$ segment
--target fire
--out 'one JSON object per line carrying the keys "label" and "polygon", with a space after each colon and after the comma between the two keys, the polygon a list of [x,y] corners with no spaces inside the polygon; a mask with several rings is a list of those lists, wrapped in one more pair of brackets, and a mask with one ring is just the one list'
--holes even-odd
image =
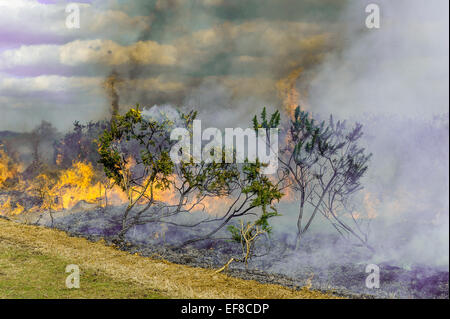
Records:
{"label": "fire", "polygon": [[[153,193],[153,200],[158,201],[173,205],[174,205],[178,203],[176,194],[170,188],[166,189],[161,189],[156,187],[156,186],[152,186],[154,187],[148,189],[145,194],[147,198],[151,198],[151,193]],[[174,177],[172,175],[172,183]],[[144,199],[143,202],[145,201]]]}
{"label": "fire", "polygon": [[362,199],[362,211],[357,211],[355,210],[351,212],[352,215],[354,219],[358,220],[359,219],[367,219],[371,220],[376,218],[378,215],[377,211],[379,207],[380,203],[379,199],[377,199],[375,195],[372,193],[368,191],[364,191],[364,195]]}
{"label": "fire", "polygon": [[[220,215],[224,208],[230,206],[234,199],[227,197],[223,196],[218,198],[216,197],[212,198],[208,197],[202,200],[200,204],[197,205],[195,211],[201,210],[214,215]],[[153,198],[157,201],[163,202],[171,205],[175,205],[179,203],[180,198],[178,194],[170,188],[162,190],[155,187],[153,189]],[[190,207],[198,202],[198,198],[195,196],[193,196],[182,206],[186,207]],[[171,178],[172,183],[180,187],[182,183],[174,174]],[[149,197],[150,195],[150,190],[148,190],[146,195]]]}
{"label": "fire", "polygon": [[11,205],[11,200],[12,199],[8,198],[2,204],[0,201],[0,212],[7,212],[9,216],[10,215],[18,215],[24,212],[24,207],[19,203],[18,202],[14,208],[12,204]]}
{"label": "fire", "polygon": [[[53,212],[73,209],[78,203],[83,202],[98,207],[114,206],[128,204],[129,200],[128,196],[120,187],[104,176],[103,172],[96,170],[92,164],[84,162],[75,162],[68,169],[61,169],[57,166],[51,168],[41,167],[38,175],[27,180],[20,172],[20,166],[10,159],[5,152],[0,151],[0,190],[0,214],[11,216],[27,213]],[[179,204],[179,194],[171,188],[163,189],[154,186],[146,191],[145,196],[136,204],[145,206],[152,191],[154,200],[172,205]],[[204,198],[193,211],[201,210],[218,217],[234,200],[226,196],[219,198]],[[198,201],[198,197],[194,196],[184,203],[184,207],[190,207]],[[142,189],[137,188],[130,190],[134,202]],[[3,184],[11,179],[15,179],[13,186]],[[171,177],[173,183],[177,184],[176,175]],[[126,166],[132,166],[136,163],[128,161]],[[17,197],[12,191],[19,191],[21,195]]]}
{"label": "fire", "polygon": [[[127,193],[121,192],[122,195],[118,196],[122,199],[122,204],[126,203],[130,200],[127,196],[131,197],[131,201],[134,202],[140,197],[141,198],[138,204],[144,204],[147,200],[153,196],[153,200],[164,202],[170,204],[176,204],[176,198],[175,193],[168,189],[161,189],[153,185],[153,187],[148,187],[143,196],[140,196],[142,192],[144,191],[143,186],[138,187],[134,186],[127,190]],[[126,176],[126,179],[130,179],[132,174],[132,169],[136,166],[136,162],[132,156],[129,156],[126,160],[125,165],[121,171],[121,175]],[[147,185],[149,182],[148,178],[140,183],[143,185]],[[174,181],[174,176],[170,177],[172,184]]]}
{"label": "fire", "polygon": [[206,213],[217,216],[222,216],[225,212],[225,208],[227,208],[231,205],[234,200],[233,198],[229,197],[220,197],[218,198],[209,198],[205,199],[202,203],[202,207]]}
{"label": "fire", "polygon": [[[0,188],[3,192],[0,198],[0,213],[6,215],[17,215],[22,213],[26,213],[50,211],[58,211],[67,209],[71,209],[80,202],[84,202],[105,208],[106,204],[119,205],[127,202],[126,197],[118,186],[113,185],[110,181],[97,172],[91,164],[82,162],[74,162],[72,166],[65,170],[60,171],[50,170],[42,172],[38,175],[30,180],[23,180],[19,173],[20,165],[14,164],[4,152],[0,152],[0,174],[1,178]],[[34,200],[27,200],[28,204],[24,204],[21,199],[16,199],[8,192],[13,190],[20,191],[23,197]],[[13,178],[19,179],[13,186],[5,185],[5,182]],[[30,202],[35,203],[30,208]]]}
{"label": "fire", "polygon": [[[22,166],[14,162],[8,155],[4,150],[0,150],[0,191],[8,188],[16,190],[18,182],[19,176]],[[20,203],[13,203],[8,195],[2,194],[0,197],[0,213],[5,212],[11,215],[17,215],[23,213],[25,209]]]}
{"label": "fire", "polygon": [[376,218],[378,214],[377,211],[377,207],[379,206],[380,202],[373,194],[367,191],[366,191],[364,195],[364,199],[363,201],[365,209],[367,213],[367,218],[372,219]]}
{"label": "fire", "polygon": [[101,203],[103,186],[100,181],[96,182],[94,180],[94,170],[91,164],[76,162],[73,166],[63,172],[58,181],[50,190],[52,197],[58,197],[58,206],[62,209],[71,208],[81,201],[84,201],[88,203]]}
{"label": "fire", "polygon": [[[80,162],[75,162],[72,167],[64,171],[55,185],[50,191],[54,198],[58,198],[58,209],[71,209],[78,203],[82,201],[103,207],[108,204],[116,205],[120,205],[128,203],[127,195],[116,185],[102,177],[96,172],[91,164]],[[161,190],[153,186],[153,196],[155,200],[173,204],[175,201],[175,194],[169,189]],[[146,191],[146,196],[150,197],[151,188]],[[138,195],[139,189],[136,193],[133,188],[130,193]],[[144,204],[146,200],[142,199],[138,204]],[[128,165],[134,165],[129,160]]]}
{"label": "fire", "polygon": [[303,71],[303,68],[300,67],[292,71],[287,77],[282,79],[278,81],[276,85],[279,97],[283,100],[283,106],[288,114],[292,116],[296,107],[297,107],[300,101],[301,96],[299,91],[297,90],[296,85],[298,79]]}
{"label": "fire", "polygon": [[7,155],[5,151],[1,150],[0,151],[0,188],[2,188],[6,186],[5,184],[8,180],[13,179],[17,176],[20,170],[20,166],[13,162],[11,158]]}

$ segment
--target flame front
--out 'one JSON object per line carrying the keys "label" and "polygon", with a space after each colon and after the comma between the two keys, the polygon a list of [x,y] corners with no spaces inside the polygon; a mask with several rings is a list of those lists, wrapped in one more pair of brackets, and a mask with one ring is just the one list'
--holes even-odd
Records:
{"label": "flame front", "polygon": [[299,91],[298,91],[296,86],[298,78],[299,78],[303,71],[302,67],[295,69],[286,77],[278,81],[276,85],[279,97],[282,99],[285,110],[290,116],[293,116],[295,109],[298,105],[300,101],[301,96]]}
{"label": "flame front", "polygon": [[[59,170],[44,170],[32,179],[25,180],[20,171],[21,165],[16,164],[4,151],[0,151],[0,214],[12,216],[27,213],[68,210],[73,209],[78,203],[84,203],[99,207],[123,205],[129,203],[129,199],[126,193],[118,186],[104,176],[103,172],[96,170],[92,164],[83,162],[74,162],[70,168]],[[154,200],[174,205],[178,203],[177,193],[171,189],[161,189],[154,187],[147,190],[145,195],[149,199],[152,192]],[[197,209],[217,214],[226,204],[232,201],[228,198],[206,198]],[[19,192],[24,195],[19,199],[12,195],[13,192]],[[147,200],[144,196],[137,204],[145,204]],[[132,189],[131,194],[139,194]],[[127,165],[134,165],[129,160]],[[192,204],[197,199],[192,198]],[[29,199],[24,201],[23,197]]]}

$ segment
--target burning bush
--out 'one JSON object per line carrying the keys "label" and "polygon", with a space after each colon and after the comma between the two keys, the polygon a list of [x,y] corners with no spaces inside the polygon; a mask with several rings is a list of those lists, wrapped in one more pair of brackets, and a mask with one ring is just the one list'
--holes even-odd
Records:
{"label": "burning bush", "polygon": [[62,139],[57,141],[54,144],[55,156],[54,163],[60,167],[68,168],[72,165],[74,161],[81,162],[86,162],[91,164],[95,167],[98,163],[99,159],[97,140],[100,135],[108,126],[108,122],[101,121],[97,122],[90,122],[86,124],[81,124],[75,121],[73,131],[66,134]]}
{"label": "burning bush", "polygon": [[[118,236],[122,239],[128,230],[137,225],[155,222],[168,222],[167,218],[203,209],[208,201],[226,199],[222,202],[225,207],[223,215],[213,219],[219,224],[216,228],[202,237],[189,240],[184,244],[188,244],[202,240],[209,239],[234,218],[260,212],[263,216],[277,210],[272,206],[272,202],[280,199],[282,195],[277,185],[272,183],[270,179],[260,173],[261,163],[252,163],[239,164],[195,162],[190,154],[189,160],[179,164],[173,163],[169,155],[176,142],[170,140],[170,128],[174,125],[173,120],[145,118],[139,109],[135,108],[123,115],[116,115],[111,124],[111,129],[104,132],[100,139],[99,153],[106,175],[122,188],[128,199],[128,204],[122,218],[122,229]],[[181,114],[179,119],[186,128],[190,127],[196,115],[195,111],[187,114]],[[182,227],[194,227],[207,222],[211,222],[211,218],[188,225],[176,225]],[[168,197],[161,196],[163,192],[168,192]],[[131,210],[136,210],[136,214],[130,215]]]}
{"label": "burning bush", "polygon": [[15,161],[12,160],[4,150],[0,149],[0,189],[10,188],[18,178],[20,167]]}
{"label": "burning bush", "polygon": [[[111,181],[101,171],[97,170],[90,162],[74,162],[66,170],[56,165],[41,164],[36,167],[34,161],[24,173],[20,172],[21,165],[12,160],[4,151],[0,151],[0,174],[1,178],[0,188],[1,192],[0,203],[1,213],[5,215],[17,215],[21,213],[50,212],[73,208],[78,202],[84,202],[101,206],[106,206],[109,198],[111,203],[118,204],[123,202],[123,196],[119,188],[113,186]],[[35,174],[30,174],[31,170],[39,170]]]}
{"label": "burning bush", "polygon": [[35,194],[40,198],[42,203],[40,209],[43,210],[58,210],[69,209],[76,205],[79,201],[84,201],[88,203],[101,203],[103,192],[102,182],[95,172],[90,163],[74,162],[71,167],[65,170],[56,170],[43,172],[33,179],[30,183],[29,191]]}

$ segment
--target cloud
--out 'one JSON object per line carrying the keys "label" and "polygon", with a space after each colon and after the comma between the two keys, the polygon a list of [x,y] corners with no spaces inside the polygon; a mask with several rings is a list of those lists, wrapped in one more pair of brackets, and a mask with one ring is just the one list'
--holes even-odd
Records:
{"label": "cloud", "polygon": [[58,50],[59,46],[55,45],[36,45],[32,46],[22,46],[17,49],[11,49],[0,52],[0,69],[9,69],[20,66],[28,66],[40,64],[44,64],[45,65],[53,63],[58,62],[59,58]]}
{"label": "cloud", "polygon": [[[276,105],[280,103],[276,89],[276,83],[300,65],[306,70],[312,70],[321,60],[324,53],[335,46],[334,39],[329,30],[337,30],[332,19],[321,17],[316,21],[307,20],[302,13],[297,20],[287,15],[292,2],[282,0],[279,9],[287,19],[273,18],[271,10],[257,9],[260,15],[243,18],[240,13],[255,10],[255,3],[246,4],[213,0],[127,1],[94,1],[90,4],[81,4],[81,28],[69,30],[65,26],[65,1],[59,1],[55,4],[44,4],[33,1],[20,0],[16,2],[0,1],[1,10],[0,71],[6,75],[2,91],[6,99],[10,99],[9,105],[17,105],[22,109],[29,107],[37,112],[44,107],[30,106],[41,98],[48,99],[41,104],[50,107],[51,102],[60,104],[54,108],[74,108],[77,102],[101,110],[107,110],[108,99],[102,87],[102,79],[114,70],[124,79],[119,89],[121,107],[125,108],[136,103],[147,105],[171,103],[178,106],[195,103],[206,112],[215,106],[226,106],[236,114],[249,113],[262,105]],[[87,119],[84,113],[73,111],[72,115]],[[82,91],[83,83],[87,83],[93,88]],[[308,2],[303,8],[316,5]],[[20,94],[24,100],[20,104]],[[22,89],[29,86],[29,90]]]}
{"label": "cloud", "polygon": [[13,94],[23,93],[42,92],[67,93],[76,94],[97,92],[103,78],[70,77],[67,77],[51,75],[49,76],[41,76],[24,78],[4,77],[0,80],[0,91],[3,96],[7,96]]}
{"label": "cloud", "polygon": [[10,49],[0,53],[0,69],[8,69],[21,66],[30,66],[44,64],[58,63],[62,65],[71,66],[98,64],[113,66],[124,64],[144,64],[173,65],[177,62],[176,50],[173,46],[167,45],[161,45],[152,41],[140,41],[128,46],[122,46],[110,40],[78,40],[62,45],[42,45],[22,46],[17,49]]}
{"label": "cloud", "polygon": [[177,60],[176,55],[176,48],[169,45],[161,45],[153,41],[140,41],[128,46],[122,46],[110,40],[100,40],[82,41],[78,40],[65,45],[60,48],[60,62],[67,65],[90,64],[104,64],[113,66],[117,65],[134,63],[139,64],[147,64],[170,65],[175,64]]}
{"label": "cloud", "polygon": [[[51,120],[59,130],[65,131],[71,128],[73,122],[77,120],[84,122],[103,119],[105,114],[109,113],[109,100],[103,87],[104,77],[88,77],[45,75],[33,77],[16,77],[0,73],[0,107],[2,114],[0,125],[1,130],[12,130],[16,131],[27,130],[39,124],[41,120]],[[117,88],[121,95],[120,106],[123,110],[142,101],[136,96],[143,96],[149,92],[156,96],[165,96],[173,94],[178,94],[185,89],[183,83],[171,81],[160,77],[146,77],[118,83]],[[142,106],[153,106],[151,104]]]}
{"label": "cloud", "polygon": [[133,43],[136,39],[132,35],[147,31],[151,28],[151,17],[138,15],[131,16],[123,11],[112,9],[107,9],[87,3],[77,3],[80,8],[81,25],[79,29],[68,29],[65,24],[68,14],[65,10],[68,3],[63,0],[53,4],[40,3],[34,0],[0,0],[0,45],[16,47],[21,45],[34,44],[59,44],[78,39],[90,39],[94,34],[95,38],[114,40],[126,44]]}

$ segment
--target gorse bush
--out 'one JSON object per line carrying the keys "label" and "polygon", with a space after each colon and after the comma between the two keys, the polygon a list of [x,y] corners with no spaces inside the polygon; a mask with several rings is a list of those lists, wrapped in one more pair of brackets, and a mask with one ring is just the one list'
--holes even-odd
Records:
{"label": "gorse bush", "polygon": [[[235,163],[195,161],[189,153],[187,161],[177,164],[172,161],[169,155],[176,142],[170,139],[170,133],[175,121],[168,119],[155,119],[143,116],[141,111],[137,107],[130,110],[124,115],[115,116],[109,129],[105,130],[99,141],[100,162],[103,166],[106,175],[117,183],[127,195],[128,203],[122,217],[122,229],[118,235],[122,240],[129,229],[138,225],[157,222],[175,223],[168,219],[198,210],[203,210],[208,200],[228,198],[232,200],[223,201],[223,213],[221,217],[210,218],[190,224],[174,224],[181,227],[195,227],[207,222],[215,221],[218,226],[203,236],[192,238],[183,244],[190,244],[203,240],[210,239],[233,219],[253,214],[267,216],[277,209],[271,204],[283,197],[277,185],[260,172],[264,164],[260,162],[239,164]],[[187,114],[180,113],[176,122],[188,129],[192,128],[192,122],[196,117],[195,111]],[[134,214],[129,214],[134,210]]]}
{"label": "gorse bush", "polygon": [[[341,235],[354,237],[367,246],[367,236],[354,216],[345,219],[345,214],[352,214],[347,208],[351,196],[362,189],[361,180],[367,170],[371,154],[367,154],[364,148],[359,145],[359,141],[363,134],[361,124],[357,123],[350,129],[344,121],[335,121],[332,116],[326,121],[317,122],[309,113],[304,111],[298,106],[295,110],[294,117],[283,128],[286,139],[279,156],[280,168],[284,173],[285,180],[289,188],[298,195],[297,241],[296,245],[300,245],[300,239],[307,231],[318,214],[322,214]],[[265,109],[261,114],[261,122],[254,118],[254,126],[268,128],[279,125],[279,113],[275,112],[268,122]],[[346,221],[352,220],[353,226]]]}

